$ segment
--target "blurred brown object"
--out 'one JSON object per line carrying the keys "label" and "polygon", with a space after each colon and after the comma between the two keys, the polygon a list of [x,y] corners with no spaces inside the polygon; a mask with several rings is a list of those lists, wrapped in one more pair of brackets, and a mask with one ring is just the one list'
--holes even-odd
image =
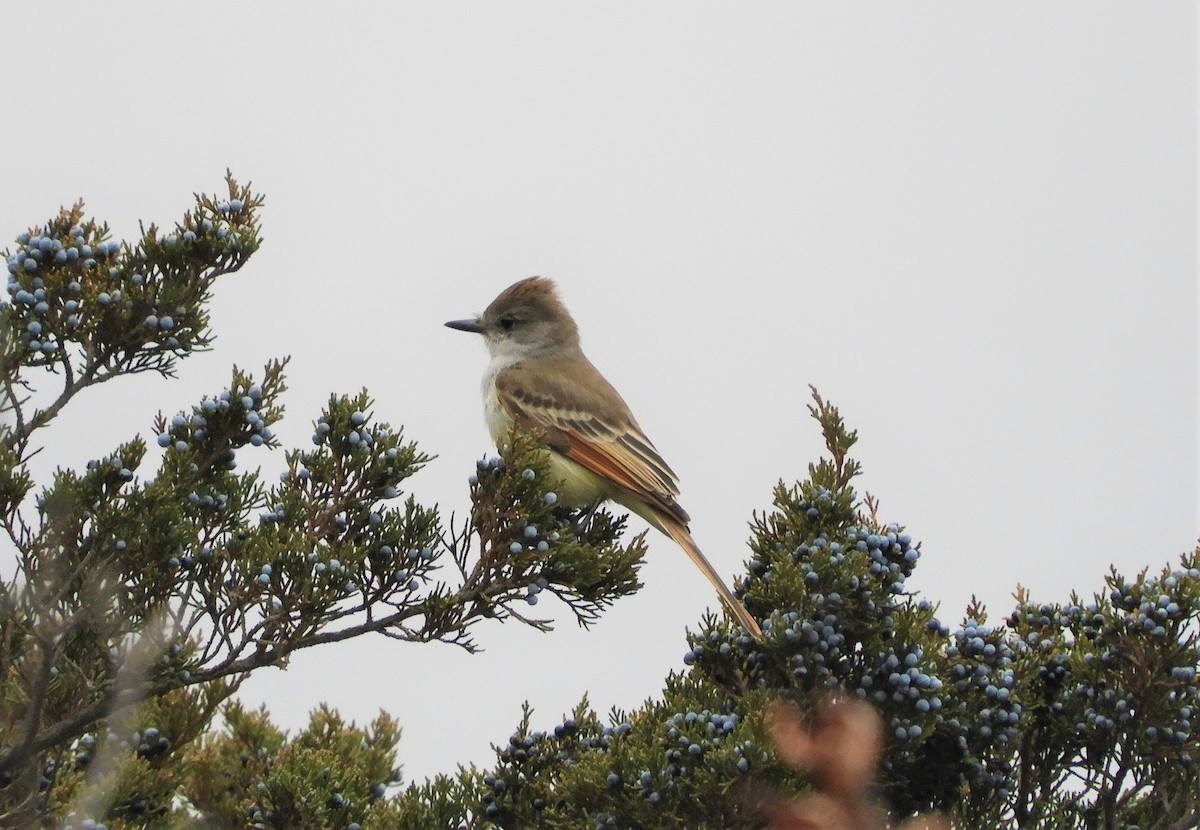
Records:
{"label": "blurred brown object", "polygon": [[[816,791],[797,798],[772,797],[762,805],[769,830],[885,830],[890,827],[885,813],[870,796],[874,772],[883,744],[881,720],[873,708],[858,700],[835,699],[822,706],[809,724],[792,704],[777,703],[770,714],[773,735],[780,758],[812,777]],[[950,824],[941,817],[926,815],[912,818],[900,825],[897,830],[950,830]]]}

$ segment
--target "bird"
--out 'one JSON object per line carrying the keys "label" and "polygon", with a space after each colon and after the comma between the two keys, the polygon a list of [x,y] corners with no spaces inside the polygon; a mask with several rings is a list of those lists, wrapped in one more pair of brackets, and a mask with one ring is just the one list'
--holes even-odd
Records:
{"label": "bird", "polygon": [[710,582],[740,625],[757,639],[762,637],[760,626],[700,550],[689,529],[690,515],[679,505],[677,477],[639,425],[624,399],[582,352],[578,326],[561,299],[554,280],[536,275],[519,281],[502,291],[478,317],[446,322],[446,327],[482,335],[491,356],[482,383],[485,418],[491,437],[499,446],[514,425],[543,437],[550,452],[550,474],[559,484],[556,491],[562,504],[580,508],[610,499],[631,511],[676,542]]}

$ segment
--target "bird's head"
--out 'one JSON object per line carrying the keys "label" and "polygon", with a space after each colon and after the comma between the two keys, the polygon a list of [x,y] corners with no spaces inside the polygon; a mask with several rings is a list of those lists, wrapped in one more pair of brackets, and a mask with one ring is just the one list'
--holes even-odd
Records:
{"label": "bird's head", "polygon": [[570,351],[579,347],[578,329],[572,317],[558,296],[555,283],[549,278],[535,276],[519,281],[506,289],[476,318],[446,322],[446,326],[459,330],[482,334],[493,357],[503,357],[515,360],[522,360],[563,351]]}

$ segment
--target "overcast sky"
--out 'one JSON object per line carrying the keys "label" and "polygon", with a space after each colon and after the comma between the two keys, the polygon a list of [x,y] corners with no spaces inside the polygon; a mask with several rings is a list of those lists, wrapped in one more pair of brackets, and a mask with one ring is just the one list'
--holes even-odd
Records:
{"label": "overcast sky", "polygon": [[[371,390],[380,416],[440,457],[410,483],[419,500],[463,512],[474,460],[490,450],[478,400],[483,344],[441,324],[480,311],[508,283],[536,273],[557,278],[593,361],[616,384],[679,477],[696,538],[724,575],[742,571],[751,512],[767,508],[774,482],[801,478],[822,447],[806,408],[810,382],[860,431],[861,486],[881,498],[883,519],[905,524],[925,552],[912,583],[956,622],[973,593],[1003,616],[1019,583],[1047,602],[1098,589],[1110,562],[1128,573],[1177,559],[1197,538],[1196,6],[1191,2],[958,4],[666,3],[74,3],[54,4],[56,23],[40,23],[19,3],[0,8],[5,40],[0,141],[0,232],[6,240],[80,197],[123,238],[136,235],[138,218],[171,224],[192,204],[192,192],[219,189],[226,166],[265,192],[263,250],[216,289],[214,351],[183,363],[177,382],[145,377],[93,391],[60,418],[37,469],[80,464],[227,383],[229,369],[291,354],[286,420],[276,430],[287,446],[304,446],[328,393]],[[262,672],[242,690],[293,729],[323,700],[360,722],[387,708],[404,724],[400,755],[409,779],[491,759],[488,743],[505,741],[528,698],[538,727],[549,728],[587,692],[597,709],[639,706],[682,661],[685,629],[718,603],[709,585],[665,537],[654,536],[639,595],[622,601],[591,631],[579,631],[566,613],[549,636],[498,623],[477,632],[485,654],[371,638],[298,654],[287,671]]]}

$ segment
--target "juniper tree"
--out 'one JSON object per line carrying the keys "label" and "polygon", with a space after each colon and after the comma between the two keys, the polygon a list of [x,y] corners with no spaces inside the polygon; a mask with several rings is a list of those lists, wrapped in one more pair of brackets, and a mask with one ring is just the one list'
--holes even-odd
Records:
{"label": "juniper tree", "polygon": [[764,791],[800,792],[810,783],[775,758],[766,735],[765,714],[776,699],[792,700],[805,712],[819,711],[832,694],[868,701],[881,715],[886,738],[877,781],[878,797],[897,819],[920,812],[945,811],[962,828],[1191,828],[1200,820],[1200,734],[1192,727],[1197,711],[1200,632],[1200,548],[1182,557],[1179,565],[1127,578],[1112,571],[1102,591],[1057,603],[1037,602],[1021,589],[1013,613],[994,622],[977,602],[953,629],[939,617],[937,606],[911,592],[907,581],[920,561],[920,547],[902,526],[879,518],[879,502],[853,488],[860,466],[849,454],[857,436],[815,391],[811,412],[823,430],[828,456],[809,467],[807,480],[775,488],[773,506],[751,522],[749,574],[737,590],[751,611],[764,620],[762,642],[712,616],[688,636],[687,671],[668,675],[662,697],[632,711],[615,710],[603,718],[584,701],[558,724],[539,727],[528,708],[490,767],[411,786],[402,797],[378,806],[378,827],[729,828],[762,826],[756,806]]}
{"label": "juniper tree", "polygon": [[[17,236],[7,258],[9,300],[0,309],[0,416],[0,524],[9,542],[0,587],[0,827],[105,820],[113,827],[169,824],[185,751],[250,671],[283,663],[297,650],[374,633],[406,641],[447,643],[474,650],[473,627],[487,619],[511,619],[543,629],[549,625],[531,612],[539,594],[556,595],[587,625],[613,600],[636,589],[642,537],[621,543],[622,522],[603,510],[578,518],[562,513],[534,479],[543,467],[530,438],[514,436],[509,468],[497,458],[481,463],[471,491],[473,509],[459,522],[423,506],[402,487],[430,458],[373,412],[368,394],[334,394],[314,422],[313,446],[285,451],[286,470],[277,482],[265,482],[254,469],[259,453],[281,448],[271,429],[282,416],[285,359],[270,362],[257,377],[234,367],[229,384],[178,413],[153,418],[154,463],[146,441],[136,436],[75,469],[61,468],[39,487],[27,467],[60,412],[93,386],[147,371],[173,377],[181,361],[212,343],[207,306],[217,279],[239,270],[258,251],[261,196],[227,176],[227,196],[203,195],[173,228],[143,227],[139,240],[119,243],[78,204]],[[376,734],[395,737],[384,723]]]}
{"label": "juniper tree", "polygon": [[36,488],[26,465],[60,410],[89,386],[145,370],[171,375],[180,359],[210,344],[205,305],[216,277],[238,270],[257,248],[259,196],[229,180],[227,196],[205,197],[169,232],[150,226],[135,243],[117,244],[76,206],[23,235],[8,256],[10,301],[0,309],[7,425],[0,434],[0,519],[9,538],[12,568],[0,584],[0,797],[3,826],[403,828],[755,828],[764,792],[797,793],[811,785],[772,752],[764,713],[781,697],[812,713],[835,694],[867,701],[878,711],[886,733],[877,780],[878,799],[898,817],[939,809],[967,828],[1186,828],[1200,820],[1195,720],[1200,612],[1200,549],[1158,572],[1107,575],[1103,591],[1045,603],[1020,590],[1012,614],[994,620],[975,602],[953,627],[908,585],[922,552],[912,533],[881,516],[879,502],[856,489],[855,434],[816,392],[811,410],[824,435],[827,454],[796,484],[776,486],[772,506],[751,521],[748,569],[736,592],[763,624],[762,641],[710,615],[680,642],[687,669],[667,675],[662,696],[634,709],[598,714],[586,699],[554,724],[526,708],[492,763],[400,787],[396,759],[397,723],[385,715],[363,728],[323,708],[293,737],[228,699],[248,672],[283,661],[295,650],[371,633],[475,648],[471,633],[484,619],[507,619],[545,629],[533,612],[540,597],[561,598],[585,625],[636,585],[643,539],[623,540],[624,523],[603,510],[576,516],[559,509],[536,436],[514,435],[497,458],[481,461],[470,482],[470,513],[459,521],[422,506],[402,489],[429,457],[376,414],[369,396],[334,394],[314,422],[313,446],[287,451],[283,477],[269,484],[252,470],[259,453],[280,448],[271,428],[282,415],[284,361],[271,362],[257,377],[234,368],[229,386],[151,424],[159,457],[138,437]]}
{"label": "juniper tree", "polygon": [[[401,828],[730,828],[759,826],[765,793],[800,793],[812,783],[776,758],[767,735],[767,713],[780,697],[816,713],[833,694],[867,701],[879,711],[886,732],[877,782],[878,799],[898,818],[938,810],[965,828],[1190,828],[1198,818],[1197,737],[1191,728],[1197,703],[1197,624],[1200,619],[1200,551],[1185,555],[1178,566],[1129,578],[1111,572],[1104,590],[1087,600],[1074,594],[1064,603],[1038,603],[1020,590],[1014,612],[995,622],[975,603],[953,630],[939,618],[937,607],[910,592],[907,580],[920,561],[920,547],[902,527],[879,519],[879,502],[852,489],[860,465],[848,455],[855,439],[835,409],[816,397],[811,411],[824,432],[829,456],[810,466],[807,480],[776,488],[773,507],[752,521],[749,574],[738,589],[750,609],[765,620],[762,642],[711,616],[688,637],[684,672],[668,675],[662,696],[634,710],[598,714],[585,699],[556,724],[540,723],[527,706],[515,731],[497,746],[494,763],[398,788],[369,790],[352,762],[315,754],[304,740],[265,739],[266,713],[247,719],[240,710],[224,732],[208,735],[185,752],[192,773],[184,788],[196,805],[218,801],[254,826]],[[371,731],[345,725],[343,734],[369,744]],[[307,796],[308,811],[297,820],[294,805]],[[314,784],[311,771],[319,765],[326,777]],[[258,752],[252,763],[233,760]]]}

